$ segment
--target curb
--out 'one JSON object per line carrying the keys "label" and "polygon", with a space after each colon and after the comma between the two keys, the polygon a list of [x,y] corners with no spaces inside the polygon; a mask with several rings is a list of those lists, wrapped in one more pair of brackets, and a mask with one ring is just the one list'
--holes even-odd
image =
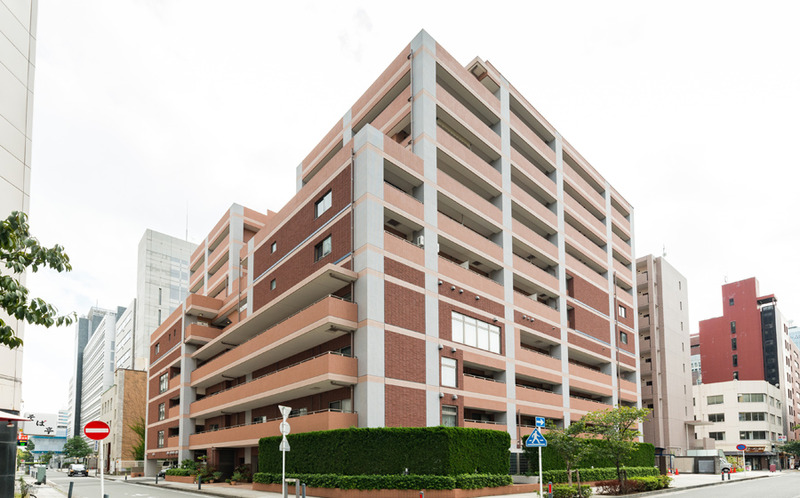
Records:
{"label": "curb", "polygon": [[178,491],[190,492],[197,493],[201,493],[209,496],[213,496],[225,498],[231,498],[232,495],[230,494],[215,492],[212,490],[200,489],[200,490],[181,487],[168,484],[159,484],[143,482],[135,482],[128,481],[128,483],[144,486],[153,487]]}
{"label": "curb", "polygon": [[[627,497],[638,497],[655,496],[663,494],[676,492],[684,490],[701,488],[727,484],[745,481],[773,477],[769,475],[765,475],[763,476],[757,476],[728,481],[723,481],[693,485],[689,486],[673,487],[657,490],[633,494],[625,495]],[[600,497],[605,495],[596,495]]]}

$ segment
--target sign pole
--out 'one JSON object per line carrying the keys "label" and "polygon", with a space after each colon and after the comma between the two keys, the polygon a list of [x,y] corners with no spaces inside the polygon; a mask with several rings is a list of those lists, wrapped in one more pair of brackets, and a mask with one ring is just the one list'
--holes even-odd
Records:
{"label": "sign pole", "polygon": [[539,498],[542,498],[543,481],[542,466],[542,448],[540,445],[538,448],[539,474]]}
{"label": "sign pole", "polygon": [[104,480],[103,457],[103,448],[104,444],[102,442],[99,442],[100,450],[99,454],[100,456],[100,490],[101,498],[105,498],[104,487]]}

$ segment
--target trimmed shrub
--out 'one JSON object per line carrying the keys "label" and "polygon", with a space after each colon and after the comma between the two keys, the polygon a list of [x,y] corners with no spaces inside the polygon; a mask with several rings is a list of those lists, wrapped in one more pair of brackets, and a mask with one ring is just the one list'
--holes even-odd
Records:
{"label": "trimmed shrub", "polygon": [[581,485],[580,489],[581,493],[579,494],[577,485],[558,485],[553,487],[553,498],[572,498],[582,496],[585,498],[591,496],[592,492],[592,488],[587,485]]}
{"label": "trimmed shrub", "polygon": [[[581,482],[592,481],[617,480],[617,471],[615,467],[610,468],[580,468]],[[624,467],[628,478],[659,476],[659,472],[657,468],[653,467]],[[543,482],[550,482],[559,483],[568,482],[568,479],[566,470],[551,470],[542,472]],[[575,482],[576,477],[573,472],[573,482]],[[530,475],[538,475],[536,472]]]}
{"label": "trimmed shrub", "polygon": [[600,489],[600,494],[606,494],[615,495],[631,493],[637,493],[662,489],[669,487],[672,479],[667,476],[660,476],[638,477],[630,478],[625,481],[624,486],[621,486],[619,481],[615,479],[596,482],[596,486]]}
{"label": "trimmed shrub", "polygon": [[[507,475],[474,475],[446,476],[422,475],[352,475],[348,476],[332,474],[294,474],[287,474],[287,477],[297,478],[303,483],[310,487],[368,490],[379,489],[405,489],[409,490],[428,489],[477,489],[485,487],[497,487],[511,484],[511,477]],[[281,484],[281,473],[256,473],[253,477],[253,482],[265,484]]]}
{"label": "trimmed shrub", "polygon": [[172,468],[165,471],[165,475],[178,476],[187,476],[196,475],[196,470],[188,468]]}
{"label": "trimmed shrub", "polygon": [[[507,432],[481,429],[450,427],[423,427],[419,428],[355,428],[293,434],[287,436],[292,449],[291,458],[286,463],[286,471],[294,473],[355,475],[402,475],[406,467],[411,474],[445,476],[456,476],[460,474],[509,474],[511,438]],[[281,471],[280,436],[261,439],[259,443],[259,469],[272,473]]]}
{"label": "trimmed shrub", "polygon": [[[652,467],[655,463],[655,453],[654,446],[649,443],[637,443],[637,449],[626,460],[622,462],[625,467]],[[557,470],[566,468],[565,462],[558,453],[549,447],[542,447],[542,462],[543,470]],[[591,451],[580,463],[581,468],[590,468],[591,467],[600,468],[615,467],[614,462],[603,458],[599,458],[593,455]],[[529,462],[529,473],[533,474],[538,472],[538,457],[537,448],[523,448]],[[594,446],[601,446],[608,443],[601,439],[587,439],[587,444]],[[526,435],[523,440],[528,437]]]}

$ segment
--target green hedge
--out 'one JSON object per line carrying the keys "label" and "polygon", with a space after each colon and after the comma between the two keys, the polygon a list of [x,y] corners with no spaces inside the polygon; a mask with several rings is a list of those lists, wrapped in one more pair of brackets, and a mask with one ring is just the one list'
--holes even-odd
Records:
{"label": "green hedge", "polygon": [[[410,474],[453,476],[461,474],[508,474],[510,459],[510,437],[507,432],[481,429],[450,427],[424,427],[420,428],[355,428],[293,434],[287,436],[292,449],[286,460],[286,471],[294,473],[356,475],[402,475],[407,468]],[[281,472],[280,436],[261,439],[259,445],[259,469],[266,472]]]}
{"label": "green hedge", "polygon": [[165,475],[178,476],[189,476],[194,475],[197,473],[195,469],[183,468],[171,468],[165,471]]}
{"label": "green hedge", "polygon": [[[500,475],[478,474],[451,476],[427,475],[348,475],[326,474],[287,474],[287,477],[296,478],[310,487],[368,490],[379,489],[407,489],[411,490],[426,489],[477,489],[487,487],[496,487],[509,485],[513,482],[509,475]],[[279,484],[281,480],[281,473],[256,473],[253,477],[253,482],[267,484]]]}
{"label": "green hedge", "polygon": [[[580,468],[580,476],[582,482],[594,481],[617,480],[617,471],[615,467],[607,467],[605,468]],[[653,467],[625,467],[628,479],[632,478],[658,476],[659,472],[657,468]],[[550,482],[559,483],[568,482],[568,479],[566,470],[551,470],[542,472],[542,478],[545,483]],[[573,483],[577,478],[573,472]],[[539,473],[531,473],[535,476]]]}
{"label": "green hedge", "polygon": [[[621,463],[627,467],[650,467],[655,465],[655,453],[654,446],[649,443],[637,443],[637,448],[628,459]],[[542,450],[542,462],[543,470],[557,470],[566,468],[565,462],[561,456],[550,447],[544,447]],[[604,458],[599,458],[591,453],[580,462],[580,468],[602,468],[615,466],[614,462]],[[524,448],[525,455],[527,456],[529,463],[529,473],[538,472],[538,457],[537,448]],[[587,444],[595,446],[601,446],[608,443],[601,439],[586,439]],[[525,434],[523,441],[528,437]]]}
{"label": "green hedge", "polygon": [[598,481],[596,484],[602,494],[619,495],[619,494],[636,493],[663,489],[668,488],[672,480],[669,476],[660,475],[658,476],[628,478],[622,485],[617,479],[602,481]]}
{"label": "green hedge", "polygon": [[587,485],[580,485],[581,494],[578,493],[578,484],[574,485],[563,485],[553,486],[553,498],[572,498],[581,496],[586,498],[592,495],[592,488]]}

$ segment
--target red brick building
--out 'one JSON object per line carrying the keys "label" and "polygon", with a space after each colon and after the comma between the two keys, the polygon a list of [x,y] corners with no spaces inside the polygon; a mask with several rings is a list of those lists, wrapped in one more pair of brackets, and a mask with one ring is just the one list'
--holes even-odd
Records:
{"label": "red brick building", "polygon": [[638,405],[638,350],[633,289],[632,207],[489,63],[477,58],[463,67],[423,31],[400,54],[297,168],[297,195],[280,211],[263,215],[234,205],[192,256],[189,299],[152,334],[146,459],[151,473],[160,461],[205,456],[225,473],[240,464],[256,465],[258,439],[278,434],[279,404],[292,407],[292,432],[351,427],[459,425],[508,431],[514,440],[530,431],[535,416],[544,416],[562,424],[617,403]]}

